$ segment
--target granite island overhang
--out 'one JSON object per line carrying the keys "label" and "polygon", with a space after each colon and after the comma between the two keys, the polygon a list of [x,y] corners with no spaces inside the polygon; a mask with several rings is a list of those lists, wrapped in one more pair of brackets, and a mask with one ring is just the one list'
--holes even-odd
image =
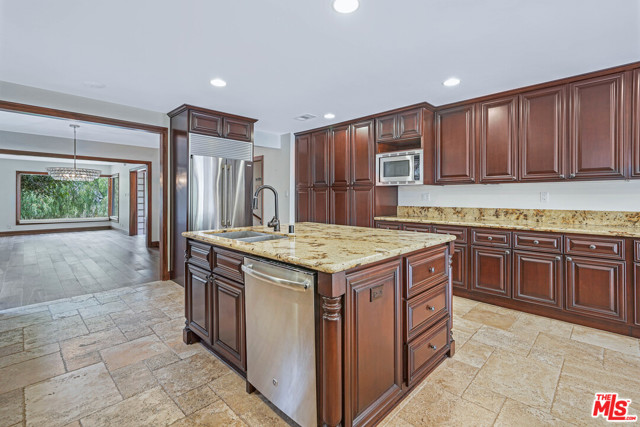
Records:
{"label": "granite island overhang", "polygon": [[[296,223],[294,236],[262,226],[182,233],[187,240],[185,294],[186,325],[183,338],[187,344],[199,341],[218,355],[242,375],[246,376],[246,358],[243,260],[245,256],[257,259],[265,259],[314,271],[317,278],[315,290],[317,425],[373,425],[381,420],[419,383],[448,356],[452,356],[455,348],[451,333],[452,321],[451,258],[455,236],[313,223]],[[276,240],[248,242],[223,237],[227,232],[251,231],[287,236]]]}

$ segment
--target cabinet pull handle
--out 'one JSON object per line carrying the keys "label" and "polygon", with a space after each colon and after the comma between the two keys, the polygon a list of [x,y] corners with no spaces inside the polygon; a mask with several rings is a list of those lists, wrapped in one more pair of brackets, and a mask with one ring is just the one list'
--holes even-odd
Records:
{"label": "cabinet pull handle", "polygon": [[571,173],[569,176],[569,178],[575,178],[576,174],[575,173]]}
{"label": "cabinet pull handle", "polygon": [[561,256],[557,256],[554,258],[558,261],[562,260],[561,259]]}
{"label": "cabinet pull handle", "polygon": [[566,260],[570,262],[572,261],[572,258],[570,257],[566,257]]}
{"label": "cabinet pull handle", "polygon": [[533,242],[536,246],[537,244],[538,246],[539,242],[538,240],[534,240]]}
{"label": "cabinet pull handle", "polygon": [[566,175],[562,174],[558,176],[560,177],[559,178],[563,179],[566,177],[564,176]]}
{"label": "cabinet pull handle", "polygon": [[588,246],[590,247],[589,248],[593,250],[594,249],[596,249],[596,245],[592,244]]}
{"label": "cabinet pull handle", "polygon": [[186,250],[184,252],[184,258],[186,262],[189,258],[189,252],[190,251]]}
{"label": "cabinet pull handle", "polygon": [[430,346],[428,347],[435,351],[436,349],[437,351],[437,346],[430,343],[428,346]]}
{"label": "cabinet pull handle", "polygon": [[435,268],[433,267],[429,267],[428,271],[431,273],[434,273],[435,272]]}
{"label": "cabinet pull handle", "polygon": [[492,235],[491,237],[490,235],[487,239],[490,241],[494,240],[493,239]]}
{"label": "cabinet pull handle", "polygon": [[428,305],[426,306],[429,311],[435,311],[435,307],[433,306]]}
{"label": "cabinet pull handle", "polygon": [[510,253],[510,250],[506,250],[505,253],[507,255],[511,254]]}

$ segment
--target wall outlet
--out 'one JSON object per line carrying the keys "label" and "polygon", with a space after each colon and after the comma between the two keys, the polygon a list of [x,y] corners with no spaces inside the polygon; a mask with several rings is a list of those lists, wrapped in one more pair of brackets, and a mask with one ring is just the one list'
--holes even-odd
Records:
{"label": "wall outlet", "polygon": [[421,200],[424,201],[431,201],[430,193],[428,192],[426,192],[421,194]]}
{"label": "wall outlet", "polygon": [[550,199],[550,195],[549,192],[540,192],[540,202],[543,203],[548,203]]}

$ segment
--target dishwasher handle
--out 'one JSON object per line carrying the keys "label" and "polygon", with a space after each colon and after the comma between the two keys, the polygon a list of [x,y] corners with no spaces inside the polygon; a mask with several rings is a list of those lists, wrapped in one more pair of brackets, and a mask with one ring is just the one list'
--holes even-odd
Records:
{"label": "dishwasher handle", "polygon": [[242,265],[241,268],[244,273],[260,280],[264,280],[273,284],[279,286],[290,288],[294,290],[300,291],[304,291],[308,289],[311,284],[309,280],[305,280],[301,282],[284,279],[265,274],[260,272],[253,269],[253,264],[246,265]]}

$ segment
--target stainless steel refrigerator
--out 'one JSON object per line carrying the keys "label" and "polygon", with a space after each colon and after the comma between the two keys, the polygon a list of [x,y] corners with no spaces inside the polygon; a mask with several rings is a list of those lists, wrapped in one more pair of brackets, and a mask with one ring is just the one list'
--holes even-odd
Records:
{"label": "stainless steel refrigerator", "polygon": [[188,230],[192,231],[230,228],[248,226],[252,225],[252,210],[251,206],[253,171],[253,143],[243,142],[189,133],[190,158],[189,169],[189,213]]}

